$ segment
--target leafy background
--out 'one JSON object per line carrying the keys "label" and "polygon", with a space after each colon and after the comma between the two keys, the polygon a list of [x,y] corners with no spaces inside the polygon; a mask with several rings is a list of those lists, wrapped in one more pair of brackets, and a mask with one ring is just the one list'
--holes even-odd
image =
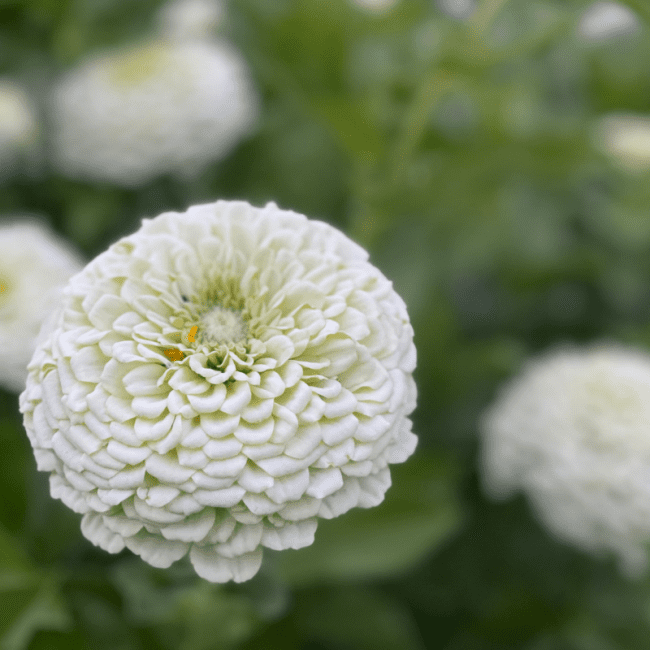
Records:
{"label": "leafy background", "polygon": [[[220,32],[242,50],[264,99],[259,129],[230,156],[190,182],[163,177],[135,190],[65,179],[44,160],[39,171],[1,181],[0,214],[39,213],[90,258],[119,237],[136,229],[142,217],[222,198],[242,198],[258,205],[270,201],[336,225],[365,247],[408,304],[418,350],[419,403],[413,419],[421,442],[413,459],[393,469],[393,485],[382,505],[321,523],[314,546],[299,551],[267,552],[261,574],[241,585],[213,585],[199,579],[183,561],[168,570],[153,569],[126,551],[113,557],[92,546],[79,532],[79,517],[49,496],[47,477],[37,473],[13,393],[0,393],[0,649],[4,649],[356,650],[617,650],[646,647],[650,631],[650,581],[624,581],[611,557],[591,558],[555,540],[539,525],[523,497],[496,504],[483,497],[478,472],[478,420],[501,383],[516,372],[526,357],[557,342],[609,339],[649,346],[650,174],[627,174],[595,150],[588,134],[595,118],[610,111],[650,112],[650,8],[643,0],[627,1],[642,23],[634,35],[588,44],[575,31],[586,1],[484,0],[469,21],[450,18],[431,0],[403,0],[387,14],[372,14],[341,0],[232,0]],[[134,41],[151,31],[159,0],[0,0],[0,73],[24,82],[41,106],[47,144],[46,92],[59,75],[94,50]]]}

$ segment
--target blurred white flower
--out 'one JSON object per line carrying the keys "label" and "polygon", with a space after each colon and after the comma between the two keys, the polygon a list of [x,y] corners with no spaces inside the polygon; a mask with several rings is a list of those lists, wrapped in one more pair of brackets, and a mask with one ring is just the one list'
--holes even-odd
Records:
{"label": "blurred white flower", "polygon": [[353,4],[364,10],[379,14],[385,13],[391,10],[400,0],[351,0],[352,4]]}
{"label": "blurred white flower", "polygon": [[127,186],[139,185],[159,175],[168,173],[184,176],[194,175],[210,162],[225,157],[239,141],[252,131],[258,112],[258,99],[251,82],[246,64],[237,52],[225,43],[204,41],[175,43],[159,39],[127,50],[119,50],[95,57],[68,73],[56,87],[52,96],[54,162],[61,172],[69,176],[108,181]]}
{"label": "blurred white flower", "polygon": [[650,170],[650,116],[644,115],[622,114],[612,114],[601,118],[594,123],[592,130],[592,140],[595,147],[613,159],[616,163],[627,171],[640,172]]}
{"label": "blurred white flower", "polygon": [[638,17],[627,7],[617,2],[604,1],[594,3],[583,12],[578,22],[577,35],[587,41],[599,42],[634,33],[640,27]]}
{"label": "blurred white flower", "polygon": [[172,40],[199,39],[213,36],[217,26],[221,23],[225,10],[221,0],[172,0],[163,6],[158,15],[159,30],[162,35]]}
{"label": "blurred white flower", "polygon": [[31,157],[37,145],[39,131],[37,118],[35,109],[24,89],[12,81],[3,77],[0,81],[0,178],[10,175],[15,171],[21,158],[26,157]]}
{"label": "blurred white flower", "polygon": [[59,304],[62,289],[71,276],[83,268],[83,262],[73,248],[38,221],[24,218],[5,220],[0,226],[0,348],[2,352],[2,362],[0,366],[0,386],[17,393],[24,389],[27,376],[27,366],[33,354],[39,329],[50,312]]}
{"label": "blurred white flower", "polygon": [[476,8],[476,0],[437,0],[438,8],[444,13],[453,18],[460,20],[466,20],[472,15]]}
{"label": "blurred white flower", "polygon": [[404,462],[418,443],[408,418],[415,405],[413,333],[404,304],[383,274],[368,262],[368,254],[335,228],[270,204],[257,209],[244,202],[219,202],[145,220],[140,230],[111,246],[70,282],[57,317],[32,359],[27,387],[19,400],[39,469],[51,473],[51,493],[77,512],[83,513],[82,532],[93,543],[114,554],[125,546],[154,566],[166,567],[188,553],[198,575],[214,582],[249,580],[260,568],[263,546],[277,550],[311,545],[319,517],[334,518],[353,508],[379,505],[390,484],[389,463]]}
{"label": "blurred white flower", "polygon": [[622,570],[633,576],[643,572],[647,562],[645,546],[650,539],[650,364],[650,356],[639,351],[610,346],[589,349],[558,351],[529,363],[520,376],[507,386],[482,421],[482,463],[484,486],[493,497],[504,497],[519,489],[526,492],[542,521],[559,537],[592,552],[612,551],[620,558]]}

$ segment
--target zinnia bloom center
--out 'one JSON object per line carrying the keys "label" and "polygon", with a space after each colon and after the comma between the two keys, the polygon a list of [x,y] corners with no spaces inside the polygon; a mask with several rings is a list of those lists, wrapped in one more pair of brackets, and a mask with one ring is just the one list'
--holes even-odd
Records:
{"label": "zinnia bloom center", "polygon": [[0,306],[7,301],[11,292],[12,287],[10,282],[4,277],[0,275]]}
{"label": "zinnia bloom center", "polygon": [[125,53],[120,59],[116,61],[110,73],[111,79],[116,85],[123,87],[130,87],[135,86],[158,72],[165,64],[165,53],[162,48],[153,45],[141,48],[135,48],[130,51]]}
{"label": "zinnia bloom center", "polygon": [[243,342],[247,337],[247,326],[246,322],[238,310],[216,306],[201,317],[196,334],[196,340],[211,346],[217,346],[223,344]]}

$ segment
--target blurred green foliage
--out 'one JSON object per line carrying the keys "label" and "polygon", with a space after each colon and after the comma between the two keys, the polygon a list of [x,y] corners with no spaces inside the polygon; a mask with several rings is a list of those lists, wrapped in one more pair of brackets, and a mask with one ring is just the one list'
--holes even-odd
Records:
{"label": "blurred green foliage", "polygon": [[[182,562],[166,571],[151,568],[127,552],[109,557],[81,537],[78,516],[50,497],[46,478],[36,471],[13,394],[0,394],[0,650],[98,649],[391,650],[621,650],[646,647],[650,628],[650,582],[626,583],[610,558],[592,559],[554,540],[539,526],[523,498],[495,505],[483,497],[477,474],[477,420],[502,381],[517,370],[525,357],[556,342],[613,339],[649,346],[650,172],[625,173],[593,148],[589,130],[596,117],[608,111],[650,112],[650,6],[642,0],[627,1],[642,23],[635,34],[592,43],[576,35],[584,0],[483,0],[468,21],[449,18],[430,0],[402,0],[386,14],[372,14],[344,0],[231,0],[220,35],[239,46],[262,93],[264,106],[258,131],[227,158],[188,182],[164,177],[135,190],[65,179],[45,161],[39,170],[4,181],[0,193],[0,214],[42,214],[89,257],[138,227],[140,218],[221,198],[242,198],[259,205],[269,200],[338,226],[365,247],[408,304],[418,347],[419,404],[413,419],[421,442],[414,458],[393,470],[393,485],[382,506],[321,523],[312,548],[267,554],[261,573],[247,584],[219,586],[203,582]],[[150,33],[160,0],[0,0],[0,73],[23,82],[41,107],[47,148],[47,92],[59,74],[95,50],[130,42]]]}

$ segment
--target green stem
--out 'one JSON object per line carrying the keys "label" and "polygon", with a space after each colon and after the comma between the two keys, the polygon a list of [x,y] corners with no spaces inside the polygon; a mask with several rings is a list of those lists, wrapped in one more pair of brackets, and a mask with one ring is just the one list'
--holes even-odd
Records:
{"label": "green stem", "polygon": [[453,84],[451,75],[445,70],[437,69],[427,76],[419,86],[416,91],[412,102],[408,109],[401,126],[401,131],[394,149],[391,179],[398,181],[404,172],[408,162],[424,131],[433,109],[445,93],[449,91]]}

